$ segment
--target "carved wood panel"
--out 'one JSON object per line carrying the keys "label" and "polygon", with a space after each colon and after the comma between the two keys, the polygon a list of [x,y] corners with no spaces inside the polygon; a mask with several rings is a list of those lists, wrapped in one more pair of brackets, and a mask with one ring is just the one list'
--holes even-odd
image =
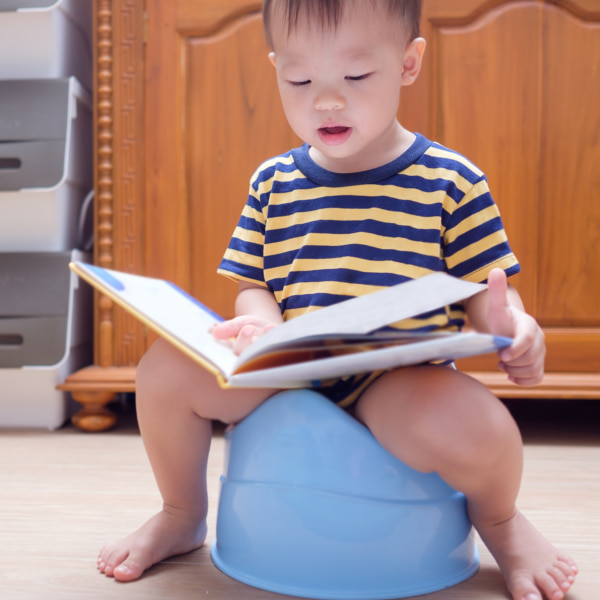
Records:
{"label": "carved wood panel", "polygon": [[[96,159],[95,262],[105,267],[137,272],[143,271],[143,204],[144,200],[143,129],[144,100],[143,85],[143,35],[144,17],[143,4],[137,0],[96,0],[94,28],[96,53],[95,70],[95,118],[96,124],[95,149]],[[95,363],[101,366],[122,365],[136,365],[145,347],[145,331],[138,321],[113,305],[107,298],[97,295],[95,309]]]}
{"label": "carved wood panel", "polygon": [[538,297],[537,308],[539,319],[546,326],[600,327],[600,200],[600,110],[598,106],[600,97],[600,17],[590,21],[557,6],[547,6],[543,18],[543,49],[544,59],[541,88],[542,108],[540,117],[541,127],[540,162],[542,166],[538,210],[541,252],[538,261],[540,289],[549,291]]}
{"label": "carved wood panel", "polygon": [[[547,329],[548,352],[547,365],[549,370],[596,372],[600,367],[600,281],[592,274],[600,272],[600,254],[594,250],[600,233],[600,207],[596,201],[598,186],[598,159],[600,155],[600,115],[595,104],[600,94],[600,79],[595,75],[600,67],[600,2],[544,2],[537,0],[493,2],[466,0],[451,2],[425,1],[423,30],[429,44],[420,92],[429,109],[426,126],[431,137],[464,153],[487,173],[493,195],[500,208],[511,243],[524,269],[514,280],[528,308]],[[494,369],[494,357],[464,360],[464,368]]]}

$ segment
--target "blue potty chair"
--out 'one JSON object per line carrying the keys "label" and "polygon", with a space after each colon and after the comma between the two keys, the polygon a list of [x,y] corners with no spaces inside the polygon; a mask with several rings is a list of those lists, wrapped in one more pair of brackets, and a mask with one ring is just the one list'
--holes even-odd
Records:
{"label": "blue potty chair", "polygon": [[278,393],[226,433],[226,458],[218,511],[216,540],[210,552],[214,563],[223,573],[252,586],[288,595],[325,599],[390,599],[424,594],[457,584],[475,573],[479,564],[473,529],[467,515],[465,498],[436,475],[415,472],[384,450],[365,427],[318,393],[306,389]]}

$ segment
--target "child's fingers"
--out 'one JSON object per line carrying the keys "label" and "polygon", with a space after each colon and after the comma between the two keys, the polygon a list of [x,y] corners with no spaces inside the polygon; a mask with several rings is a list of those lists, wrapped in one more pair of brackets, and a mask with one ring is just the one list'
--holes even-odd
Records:
{"label": "child's fingers", "polygon": [[217,339],[225,340],[232,338],[236,338],[244,327],[252,324],[252,318],[247,316],[240,316],[229,320],[218,323],[212,329],[213,336]]}
{"label": "child's fingers", "polygon": [[230,320],[219,323],[213,327],[212,332],[215,339],[227,341],[234,352],[238,355],[258,338],[277,326],[275,324],[249,316],[241,316]]}
{"label": "child's fingers", "polygon": [[257,334],[256,328],[252,325],[244,325],[239,331],[238,335],[233,342],[232,348],[236,354],[240,354],[242,352],[256,340]]}
{"label": "child's fingers", "polygon": [[521,385],[533,385],[540,382],[544,374],[545,352],[545,344],[543,334],[539,328],[535,327],[523,334],[516,337],[514,344],[498,353],[501,360],[500,368],[508,374],[512,381]]}
{"label": "child's fingers", "polygon": [[509,347],[502,350],[499,353],[500,358],[505,362],[527,361],[531,362],[539,357],[543,358],[545,354],[545,342],[543,332],[533,317],[517,309],[510,309],[515,329],[513,343]]}
{"label": "child's fingers", "polygon": [[544,372],[543,364],[542,366],[534,365],[530,365],[519,367],[509,366],[503,363],[500,363],[499,367],[506,373],[512,382],[522,386],[532,386],[538,384],[542,380]]}

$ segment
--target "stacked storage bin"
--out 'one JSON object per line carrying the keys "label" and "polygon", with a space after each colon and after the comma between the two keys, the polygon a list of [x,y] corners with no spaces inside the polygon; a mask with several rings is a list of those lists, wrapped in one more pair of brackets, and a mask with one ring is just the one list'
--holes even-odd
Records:
{"label": "stacked storage bin", "polygon": [[69,397],[55,388],[71,372],[91,362],[92,297],[87,286],[81,285],[68,268],[70,260],[89,260],[82,230],[93,193],[93,164],[91,82],[91,0],[0,0],[0,427],[41,427],[53,429],[62,425],[71,414]]}

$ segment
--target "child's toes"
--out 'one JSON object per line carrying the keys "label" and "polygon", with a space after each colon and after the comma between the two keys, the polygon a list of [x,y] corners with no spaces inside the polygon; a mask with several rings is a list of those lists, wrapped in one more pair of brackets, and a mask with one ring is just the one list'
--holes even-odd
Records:
{"label": "child's toes", "polygon": [[571,557],[567,556],[561,555],[558,560],[558,565],[561,569],[566,575],[570,582],[574,581],[575,577],[578,573],[578,568],[576,563]]}
{"label": "child's toes", "polygon": [[119,581],[125,582],[132,581],[139,578],[143,574],[145,567],[129,556],[128,559],[117,566],[113,572],[113,576]]}
{"label": "child's toes", "polygon": [[[538,579],[538,584],[540,589],[548,600],[563,600],[566,591],[562,586],[563,583],[567,583],[566,577],[557,569],[550,569],[548,573]],[[568,583],[566,590],[571,586]]]}
{"label": "child's toes", "polygon": [[508,586],[512,597],[515,600],[542,600],[542,597],[535,582],[528,575],[522,574],[524,575],[518,575],[511,579]]}
{"label": "child's toes", "polygon": [[[571,588],[572,582],[570,582],[567,576],[563,572],[557,569],[551,574],[555,581],[556,584],[564,595]],[[555,595],[558,597],[558,594]]]}
{"label": "child's toes", "polygon": [[98,559],[98,567],[101,572],[107,576],[113,577],[115,569],[128,557],[128,551],[111,551],[113,552],[101,553]]}

